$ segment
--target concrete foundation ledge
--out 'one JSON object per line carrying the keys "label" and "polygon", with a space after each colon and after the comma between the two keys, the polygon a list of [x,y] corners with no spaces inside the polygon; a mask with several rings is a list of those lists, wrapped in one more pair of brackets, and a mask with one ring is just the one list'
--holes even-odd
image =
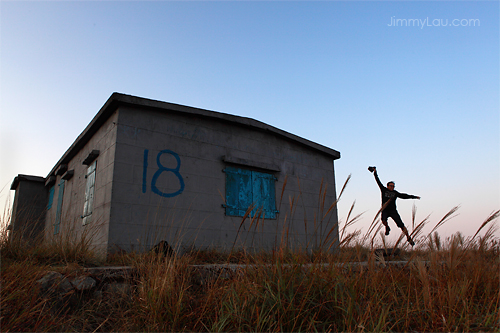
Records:
{"label": "concrete foundation ledge", "polygon": [[[199,265],[189,265],[193,273],[192,280],[193,284],[201,285],[205,285],[218,279],[228,279],[233,278],[241,274],[246,270],[268,268],[273,268],[273,264],[262,265],[222,264],[201,264]],[[85,268],[83,275],[90,276],[99,281],[131,281],[137,278],[139,273],[135,267],[129,266],[115,266],[111,267],[105,267]],[[340,270],[345,273],[352,271],[375,269],[382,269],[391,267],[403,269],[406,268],[411,268],[421,262],[426,268],[430,265],[430,261],[385,261],[382,259],[369,262],[353,262],[333,264]],[[283,269],[300,267],[304,271],[329,269],[333,265],[329,263],[321,263],[319,264],[306,264],[300,265],[282,264]],[[446,265],[443,261],[440,265]]]}

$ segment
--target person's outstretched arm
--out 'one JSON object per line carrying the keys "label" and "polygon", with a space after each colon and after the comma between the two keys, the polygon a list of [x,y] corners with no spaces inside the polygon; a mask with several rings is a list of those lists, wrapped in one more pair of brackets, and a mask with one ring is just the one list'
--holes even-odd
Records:
{"label": "person's outstretched arm", "polygon": [[398,191],[398,198],[405,199],[420,199],[420,197],[419,196],[411,195],[404,193],[399,193]]}

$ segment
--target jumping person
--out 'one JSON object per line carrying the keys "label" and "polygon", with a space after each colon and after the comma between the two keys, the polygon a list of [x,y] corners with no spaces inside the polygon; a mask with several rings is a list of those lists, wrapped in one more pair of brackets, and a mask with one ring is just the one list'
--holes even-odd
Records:
{"label": "jumping person", "polygon": [[411,195],[404,193],[400,193],[394,190],[395,186],[395,182],[391,181],[387,183],[387,187],[384,187],[379,178],[377,172],[376,167],[369,167],[368,170],[373,173],[376,181],[381,191],[382,197],[382,222],[386,228],[385,235],[389,235],[390,229],[388,223],[388,218],[391,217],[396,223],[399,228],[401,228],[411,246],[414,246],[415,244],[409,234],[407,229],[404,224],[397,210],[396,205],[396,198],[407,199],[420,199],[420,196]]}

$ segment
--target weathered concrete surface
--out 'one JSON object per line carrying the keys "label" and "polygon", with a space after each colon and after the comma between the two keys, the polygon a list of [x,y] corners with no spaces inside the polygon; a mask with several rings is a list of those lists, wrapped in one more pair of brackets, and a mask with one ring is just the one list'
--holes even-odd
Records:
{"label": "weathered concrete surface", "polygon": [[[181,252],[185,248],[214,248],[222,250],[230,248],[267,249],[278,247],[283,239],[292,248],[314,249],[332,228],[337,229],[337,212],[335,207],[322,224],[317,217],[314,223],[320,204],[318,200],[320,189],[326,190],[323,215],[336,199],[332,149],[327,153],[305,144],[294,136],[277,135],[277,129],[269,130],[270,126],[251,120],[239,122],[213,116],[195,117],[189,112],[174,112],[170,110],[150,110],[129,106],[119,108],[109,243],[125,250],[147,250],[163,239]],[[275,176],[276,207],[279,212],[277,219],[266,219],[250,227],[250,219],[240,228],[242,217],[227,216],[224,208],[226,191],[226,175],[223,170],[228,166],[235,166],[243,168],[255,168]],[[280,206],[281,193],[286,181],[282,201]],[[332,239],[339,234],[334,230]]]}
{"label": "weathered concrete surface", "polygon": [[[54,192],[54,203],[50,209],[46,210],[45,238],[49,239],[54,236],[54,223],[56,219],[57,211],[55,203],[62,194],[60,234],[64,235],[68,232],[74,233],[77,237],[84,237],[91,240],[91,245],[95,247],[98,252],[106,253],[108,242],[109,219],[111,204],[114,163],[116,132],[117,112],[109,116],[84,144],[79,144],[78,138],[70,149],[71,154],[63,156],[46,178],[54,177],[55,181]],[[95,150],[99,150],[97,161],[92,213],[91,222],[84,226],[82,217],[85,199],[87,166],[81,163]],[[73,170],[73,177],[65,182],[64,192],[60,193],[58,184],[60,183],[62,176],[56,174],[60,164],[66,164],[68,170]]]}

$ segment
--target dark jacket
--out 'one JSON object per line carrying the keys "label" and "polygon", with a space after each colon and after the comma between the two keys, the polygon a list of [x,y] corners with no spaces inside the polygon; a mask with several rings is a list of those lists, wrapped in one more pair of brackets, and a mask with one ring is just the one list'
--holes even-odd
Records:
{"label": "dark jacket", "polygon": [[416,199],[419,197],[412,195],[410,195],[405,193],[401,193],[395,190],[390,190],[384,186],[383,185],[380,180],[376,171],[375,170],[374,175],[377,183],[381,191],[382,199],[382,204],[384,206],[388,200],[389,202],[384,210],[393,210],[395,211],[397,209],[396,204],[396,200],[397,198],[406,199]]}

